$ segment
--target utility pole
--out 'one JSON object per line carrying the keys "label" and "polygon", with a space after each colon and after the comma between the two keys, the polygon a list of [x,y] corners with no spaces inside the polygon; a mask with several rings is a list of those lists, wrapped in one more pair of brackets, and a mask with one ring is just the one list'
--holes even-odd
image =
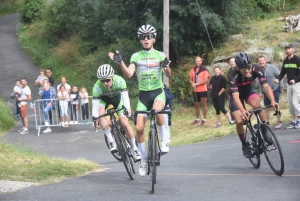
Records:
{"label": "utility pole", "polygon": [[[164,0],[164,6],[163,10],[164,14],[163,35],[163,51],[168,57],[169,59],[169,0]],[[163,76],[163,83],[166,84],[167,87],[169,87],[169,78],[165,76],[165,73]]]}

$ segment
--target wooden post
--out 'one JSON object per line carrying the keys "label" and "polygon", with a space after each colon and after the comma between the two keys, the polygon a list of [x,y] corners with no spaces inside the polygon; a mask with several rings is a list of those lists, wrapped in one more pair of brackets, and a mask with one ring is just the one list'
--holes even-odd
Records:
{"label": "wooden post", "polygon": [[[163,11],[164,16],[163,35],[163,51],[168,57],[169,59],[169,0],[164,0],[164,7]],[[166,84],[167,87],[169,87],[169,78],[165,76],[165,73],[163,76],[163,83]]]}

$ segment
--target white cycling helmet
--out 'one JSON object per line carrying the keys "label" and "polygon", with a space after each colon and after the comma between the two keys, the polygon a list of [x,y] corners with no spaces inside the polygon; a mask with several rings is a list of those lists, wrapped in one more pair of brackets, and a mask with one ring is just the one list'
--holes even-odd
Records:
{"label": "white cycling helmet", "polygon": [[113,77],[114,73],[114,69],[108,64],[104,64],[100,66],[97,71],[97,77],[100,79],[108,79]]}
{"label": "white cycling helmet", "polygon": [[148,24],[149,25],[143,25],[139,28],[137,33],[138,35],[139,38],[141,36],[139,35],[146,34],[153,34],[156,39],[156,29],[152,26]]}

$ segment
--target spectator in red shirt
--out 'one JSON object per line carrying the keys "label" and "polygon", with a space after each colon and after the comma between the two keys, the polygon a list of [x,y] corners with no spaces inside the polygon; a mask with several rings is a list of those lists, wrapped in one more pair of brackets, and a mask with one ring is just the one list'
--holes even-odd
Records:
{"label": "spectator in red shirt", "polygon": [[208,110],[206,100],[207,102],[207,84],[209,77],[209,73],[205,66],[202,65],[202,58],[198,56],[195,59],[195,64],[196,66],[190,71],[189,76],[190,77],[189,81],[193,90],[193,94],[195,106],[195,112],[196,118],[192,124],[192,125],[196,125],[200,124],[200,102],[203,109],[203,118],[201,122],[201,125],[206,125],[206,121],[207,113]]}

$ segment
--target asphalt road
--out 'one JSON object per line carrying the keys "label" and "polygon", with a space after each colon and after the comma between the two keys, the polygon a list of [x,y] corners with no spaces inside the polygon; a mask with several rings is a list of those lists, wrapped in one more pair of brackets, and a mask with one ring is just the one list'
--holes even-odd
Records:
{"label": "asphalt road", "polygon": [[[244,200],[300,201],[300,130],[285,130],[275,131],[281,144],[285,161],[285,171],[282,177],[275,176],[262,155],[262,163],[259,169],[253,168],[249,161],[242,156],[241,143],[236,135],[216,139],[211,141],[183,146],[171,146],[169,153],[161,158],[161,164],[158,168],[157,182],[154,195],[149,193],[150,187],[149,177],[141,177],[135,174],[135,179],[131,182],[122,163],[116,161],[107,150],[102,132],[95,133],[91,126],[72,126],[68,128],[52,128],[53,133],[43,134],[38,137],[34,126],[34,119],[32,115],[29,117],[30,123],[29,134],[20,136],[17,130],[21,125],[19,120],[17,126],[5,135],[4,139],[13,143],[18,143],[54,157],[74,159],[79,158],[85,158],[99,164],[103,165],[107,170],[93,173],[78,178],[68,179],[58,183],[40,186],[35,186],[11,193],[0,194],[0,201],[23,200],[42,200],[46,201],[59,200],[129,200],[133,201],[138,200],[228,200],[236,201]],[[32,84],[37,76],[39,68],[33,64],[29,57],[24,53],[18,44],[16,30],[17,18],[15,14],[0,18],[0,92],[7,100],[14,83],[14,78],[26,77]],[[37,93],[37,89],[32,89],[33,93]],[[28,113],[33,113],[29,108]]]}

